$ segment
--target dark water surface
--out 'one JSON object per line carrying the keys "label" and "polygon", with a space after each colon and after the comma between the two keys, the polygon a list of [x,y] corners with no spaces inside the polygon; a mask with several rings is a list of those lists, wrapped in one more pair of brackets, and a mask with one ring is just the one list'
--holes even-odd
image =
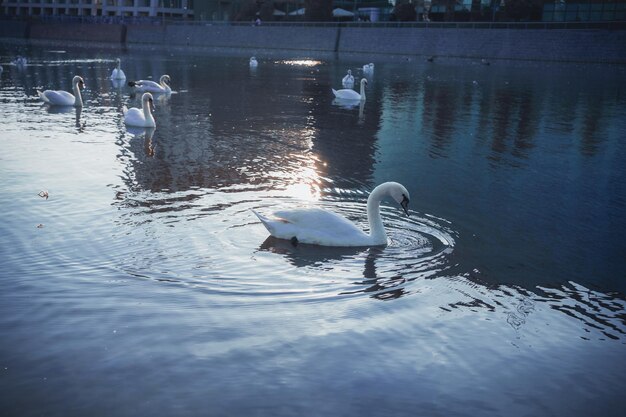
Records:
{"label": "dark water surface", "polygon": [[[619,416],[626,408],[626,242],[626,69],[621,67],[527,64],[377,59],[364,105],[352,107],[334,102],[332,93],[349,67],[359,81],[368,58],[258,53],[259,69],[249,70],[249,52],[210,53],[131,49],[70,48],[59,45],[0,44],[1,79],[0,180],[0,411],[6,416],[540,416]],[[411,194],[411,218],[390,202],[382,209],[391,243],[387,248],[319,248],[273,240],[251,211],[306,206],[328,208],[366,228],[366,195],[379,183],[393,180],[404,184]],[[118,56],[129,80],[170,74],[174,94],[155,99],[157,130],[126,129],[121,107],[141,104],[127,86],[115,86],[108,78]],[[70,89],[71,78],[78,73],[86,81],[83,110],[46,108],[37,97],[35,88]],[[18,54],[26,55],[30,64],[22,69],[9,63]]]}

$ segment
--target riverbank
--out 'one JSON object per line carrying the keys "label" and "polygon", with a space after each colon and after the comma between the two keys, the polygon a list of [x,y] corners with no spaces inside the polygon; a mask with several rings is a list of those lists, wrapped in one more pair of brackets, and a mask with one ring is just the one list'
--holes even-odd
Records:
{"label": "riverbank", "polygon": [[545,24],[472,24],[394,25],[275,25],[252,26],[246,25],[229,25],[211,22],[144,24],[113,24],[97,23],[4,21],[1,26],[0,37],[40,40],[55,40],[101,42],[131,45],[162,45],[186,47],[273,49],[282,50],[307,50],[323,52],[458,58],[495,60],[518,60],[626,64],[626,24],[587,24],[583,25]]}

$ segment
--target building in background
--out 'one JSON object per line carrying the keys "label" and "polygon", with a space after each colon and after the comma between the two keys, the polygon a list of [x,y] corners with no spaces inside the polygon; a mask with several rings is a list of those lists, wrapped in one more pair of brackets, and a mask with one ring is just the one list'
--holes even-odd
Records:
{"label": "building in background", "polygon": [[193,18],[194,13],[193,6],[194,0],[2,0],[1,9],[3,14],[9,16],[100,16],[143,17],[168,17]]}

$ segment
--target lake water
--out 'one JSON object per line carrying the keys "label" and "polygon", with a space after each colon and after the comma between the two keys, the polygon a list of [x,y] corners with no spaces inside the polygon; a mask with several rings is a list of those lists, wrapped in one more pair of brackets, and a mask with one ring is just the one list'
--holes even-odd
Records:
{"label": "lake water", "polygon": [[[0,130],[0,262],[0,407],[6,416],[504,416],[619,416],[626,406],[626,242],[626,67],[463,61],[341,56],[255,51],[260,67],[249,69],[250,51],[199,52],[0,43],[2,126]],[[392,201],[381,208],[391,243],[385,248],[323,248],[273,240],[251,210],[268,214],[277,208],[320,207],[340,213],[367,229],[366,198],[377,183],[399,181],[411,192],[410,218]],[[123,124],[122,107],[140,106],[140,97],[107,79],[118,56],[129,80],[170,74],[174,94],[155,99],[156,130],[127,129]],[[362,65],[375,60],[364,106],[340,106],[331,94],[349,67],[360,80]],[[50,108],[39,102],[35,88],[69,90],[72,77],[78,74],[86,81],[83,110]],[[9,63],[18,53],[28,58],[23,69]]]}

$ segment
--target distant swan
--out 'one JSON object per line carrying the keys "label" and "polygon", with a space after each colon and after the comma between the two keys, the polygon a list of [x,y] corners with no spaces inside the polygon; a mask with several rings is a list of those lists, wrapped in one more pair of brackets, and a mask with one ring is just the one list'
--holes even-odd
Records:
{"label": "distant swan", "polygon": [[388,244],[387,237],[380,213],[380,203],[385,196],[390,196],[399,203],[408,216],[409,193],[404,186],[395,182],[386,182],[376,187],[370,194],[367,201],[367,215],[369,224],[370,234],[365,233],[349,220],[335,213],[316,208],[308,208],[280,211],[274,213],[275,218],[271,219],[253,211],[272,235],[277,238],[291,240],[293,244],[301,243],[325,246],[346,247],[379,246]]}
{"label": "distant swan", "polygon": [[14,61],[12,63],[17,66],[20,67],[25,67],[27,64],[27,60],[25,57],[21,56],[18,55]]}
{"label": "distant swan", "polygon": [[362,101],[366,99],[365,92],[365,85],[367,84],[367,80],[364,78],[362,78],[360,84],[360,94],[355,91],[351,89],[344,89],[336,90],[332,89],[333,93],[337,99],[346,100],[356,101],[360,100]]}
{"label": "distant swan", "polygon": [[253,68],[258,66],[258,62],[254,56],[250,58],[249,63],[250,67],[252,67]]}
{"label": "distant swan", "polygon": [[342,84],[344,88],[352,88],[354,84],[354,77],[350,69],[349,70],[348,68],[347,73],[342,80]]}
{"label": "distant swan", "polygon": [[125,106],[123,110],[124,118],[124,123],[129,126],[149,128],[153,128],[156,127],[155,119],[152,114],[153,97],[148,91],[142,95],[142,109],[134,108],[127,109]]}
{"label": "distant swan", "polygon": [[374,64],[372,63],[368,63],[370,64],[365,64],[363,67],[363,71],[367,73],[370,73],[374,71]]}
{"label": "distant swan", "polygon": [[72,82],[74,95],[68,92],[60,90],[46,90],[42,92],[37,90],[40,99],[51,105],[62,106],[71,106],[82,107],[83,103],[80,88],[84,88],[84,80],[79,76],[74,76]]}
{"label": "distant swan", "polygon": [[171,89],[169,85],[171,80],[169,75],[162,75],[160,78],[159,83],[149,80],[128,81],[128,86],[135,87],[137,92],[165,93],[171,93]]}
{"label": "distant swan", "polygon": [[111,76],[111,80],[125,80],[126,78],[124,71],[121,68],[121,61],[118,57],[116,60],[117,66],[113,70]]}

